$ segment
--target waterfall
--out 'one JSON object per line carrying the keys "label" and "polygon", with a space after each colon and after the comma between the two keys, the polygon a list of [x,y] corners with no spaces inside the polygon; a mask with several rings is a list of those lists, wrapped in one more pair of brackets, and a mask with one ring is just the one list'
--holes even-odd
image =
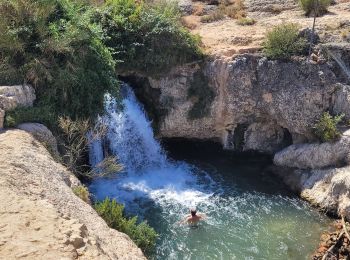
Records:
{"label": "waterfall", "polygon": [[101,138],[94,139],[93,140],[91,132],[90,134],[89,132],[88,137],[90,141],[89,144],[89,162],[92,167],[98,166],[97,165],[101,162],[102,162],[104,158],[103,147]]}
{"label": "waterfall", "polygon": [[[98,178],[92,180],[89,189],[98,201],[107,197],[114,198],[120,203],[124,203],[127,214],[137,215],[139,220],[147,220],[151,226],[155,228],[159,234],[156,251],[153,259],[293,259],[304,259],[308,252],[313,248],[314,244],[310,243],[305,247],[306,242],[319,240],[320,227],[314,225],[319,219],[309,213],[303,203],[295,199],[280,195],[271,195],[271,190],[279,189],[286,192],[280,183],[269,184],[260,174],[260,166],[249,165],[248,168],[232,167],[230,157],[229,168],[222,159],[213,164],[206,158],[204,162],[208,167],[200,169],[184,162],[171,160],[167,157],[160,144],[155,138],[149,121],[141,105],[130,88],[126,85],[122,87],[123,97],[122,105],[107,94],[105,102],[105,114],[101,119],[108,129],[103,143],[109,143],[109,152],[118,157],[120,162],[124,165],[124,171],[116,174],[111,178]],[[188,212],[190,207],[195,207],[201,212],[205,212],[209,218],[197,228],[190,228],[177,224]],[[90,146],[90,163],[95,166],[104,157],[101,141],[96,137]],[[263,191],[252,189],[252,183],[258,188]],[[215,157],[214,153],[209,157]]]}
{"label": "waterfall", "polygon": [[117,104],[115,99],[107,94],[105,103],[106,105],[107,118],[109,132],[108,130],[107,138],[110,142],[110,147],[109,147],[113,154],[117,155],[120,161],[125,167],[128,172],[136,172],[144,171],[148,169],[156,168],[166,164],[166,157],[159,143],[155,140],[150,121],[147,118],[143,110],[143,107],[138,103],[134,94],[130,87],[124,85],[122,90],[124,98],[122,104],[123,109],[118,108]]}
{"label": "waterfall", "polygon": [[[142,199],[151,199],[159,203],[165,200],[174,200],[189,207],[197,203],[206,199],[211,193],[205,194],[201,188],[202,184],[198,184],[197,173],[195,175],[193,167],[183,162],[173,162],[168,159],[159,142],[155,139],[151,123],[148,119],[141,104],[137,100],[131,88],[124,83],[122,90],[123,97],[122,106],[111,95],[106,95],[105,100],[105,110],[106,114],[103,118],[104,123],[107,124],[108,131],[106,137],[109,144],[109,149],[112,154],[118,157],[120,163],[123,164],[125,172],[116,174],[115,180],[98,180],[93,183],[91,188],[95,190],[98,197],[102,199],[107,196],[113,197],[117,197],[119,201],[126,202],[127,200]],[[90,144],[90,163],[92,166],[96,165],[96,161],[101,161],[100,157],[102,149],[100,140]]]}

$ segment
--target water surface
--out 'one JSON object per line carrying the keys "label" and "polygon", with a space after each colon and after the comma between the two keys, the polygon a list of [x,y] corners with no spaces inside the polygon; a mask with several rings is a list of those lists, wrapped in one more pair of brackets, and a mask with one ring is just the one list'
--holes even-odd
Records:
{"label": "water surface", "polygon": [[[170,155],[165,153],[163,148],[154,137],[150,123],[130,89],[126,91],[123,111],[117,110],[110,99],[107,103],[106,108],[109,125],[108,139],[110,143],[110,150],[117,155],[125,166],[125,172],[117,175],[112,179],[100,179],[93,182],[89,188],[98,199],[104,199],[107,195],[126,205],[127,214],[135,214],[155,228],[159,235],[156,251],[152,258],[159,259],[307,259],[317,245],[321,232],[326,229],[327,219],[295,196],[277,179],[264,171],[270,162],[256,157],[247,157],[227,154],[212,146],[182,145],[178,143],[167,145]],[[178,224],[191,207],[197,207],[198,211],[206,213],[209,218],[196,228]],[[93,148],[92,153],[99,154],[101,149]],[[92,156],[97,159],[102,156]]]}

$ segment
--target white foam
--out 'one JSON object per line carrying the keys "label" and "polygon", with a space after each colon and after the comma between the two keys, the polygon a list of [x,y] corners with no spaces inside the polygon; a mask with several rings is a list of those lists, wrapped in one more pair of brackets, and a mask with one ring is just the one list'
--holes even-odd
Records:
{"label": "white foam", "polygon": [[[199,184],[197,177],[193,169],[189,165],[179,162],[172,162],[168,160],[158,141],[155,139],[150,121],[148,120],[142,107],[138,102],[130,87],[125,84],[124,89],[123,109],[119,108],[115,99],[107,94],[105,100],[106,115],[103,120],[108,126],[108,132],[107,137],[110,145],[109,149],[117,156],[125,168],[125,173],[112,180],[97,180],[91,186],[97,197],[102,200],[105,196],[116,197],[119,201],[130,202],[136,199],[145,198],[152,199],[157,203],[176,202],[187,207],[195,206],[198,203],[206,201],[212,193],[203,189],[203,184]],[[91,165],[95,165],[95,157],[99,158],[100,148],[99,144],[92,143],[90,153]],[[212,180],[207,178],[209,182]]]}

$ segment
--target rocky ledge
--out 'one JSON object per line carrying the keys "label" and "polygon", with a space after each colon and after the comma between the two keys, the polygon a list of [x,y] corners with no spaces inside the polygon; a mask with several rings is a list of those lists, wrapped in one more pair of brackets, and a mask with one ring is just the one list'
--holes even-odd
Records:
{"label": "rocky ledge", "polygon": [[[22,130],[8,130],[0,132],[0,217],[0,254],[2,259],[15,259],[23,257],[27,259],[146,259],[139,248],[132,242],[128,236],[115,230],[109,228],[102,218],[100,218],[93,208],[75,195],[71,188],[80,184],[78,180],[60,164],[55,161],[43,145],[29,133]],[[21,127],[32,132],[36,129],[40,129],[38,138],[50,137],[50,134],[43,134],[45,128],[37,125],[31,126],[27,124]],[[50,141],[45,144],[55,145]]]}
{"label": "rocky ledge", "polygon": [[345,216],[349,221],[350,217],[350,169],[349,162],[350,140],[350,130],[344,132],[340,140],[334,143],[310,144],[292,145],[275,154],[274,158],[274,162],[277,166],[273,171],[290,187],[301,195],[301,197],[332,215],[337,216]]}

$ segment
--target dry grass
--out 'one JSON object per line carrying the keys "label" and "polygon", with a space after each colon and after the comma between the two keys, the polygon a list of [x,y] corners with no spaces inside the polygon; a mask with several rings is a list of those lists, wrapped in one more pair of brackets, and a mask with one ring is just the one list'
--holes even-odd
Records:
{"label": "dry grass", "polygon": [[238,19],[244,17],[246,17],[246,13],[244,4],[243,0],[235,0],[233,3],[229,0],[223,0],[219,8],[223,9],[225,14],[229,17],[234,19]]}
{"label": "dry grass", "polygon": [[256,22],[253,18],[247,17],[242,17],[238,19],[237,22],[238,25],[246,26],[250,25],[254,25]]}
{"label": "dry grass", "polygon": [[200,21],[204,23],[208,23],[224,19],[225,17],[225,12],[221,11],[223,10],[219,8],[212,13],[208,15],[205,15],[201,17]]}
{"label": "dry grass", "polygon": [[273,14],[279,14],[283,11],[281,7],[281,6],[273,4],[274,5],[270,5],[267,7],[267,11]]}
{"label": "dry grass", "polygon": [[199,24],[199,20],[196,16],[192,16],[193,15],[189,16],[186,16],[181,18],[181,21],[182,25],[189,29],[193,30],[193,29],[197,28],[197,27]]}
{"label": "dry grass", "polygon": [[212,13],[208,15],[205,15],[201,17],[201,22],[206,23],[208,23],[216,21],[223,19],[227,16],[233,19],[238,19],[246,17],[246,12],[243,0],[221,0],[217,9]]}
{"label": "dry grass", "polygon": [[89,204],[91,203],[90,200],[90,195],[89,191],[87,187],[83,185],[78,185],[80,186],[73,187],[72,189],[75,195],[77,196],[85,202]]}

